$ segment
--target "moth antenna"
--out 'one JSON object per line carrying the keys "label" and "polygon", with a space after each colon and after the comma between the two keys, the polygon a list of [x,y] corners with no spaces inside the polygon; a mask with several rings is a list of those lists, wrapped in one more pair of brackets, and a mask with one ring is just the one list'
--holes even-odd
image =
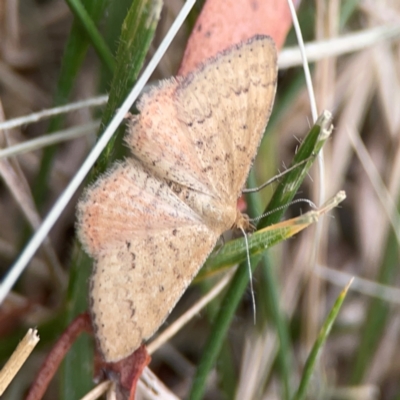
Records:
{"label": "moth antenna", "polygon": [[250,258],[249,247],[247,235],[243,228],[239,226],[239,227],[242,232],[245,239],[246,247],[246,251],[248,270],[249,274],[250,288],[252,298],[253,312],[253,316],[254,326],[256,323],[256,307],[254,291],[253,284],[252,276],[252,272]]}
{"label": "moth antenna", "polygon": [[303,198],[298,199],[294,200],[287,204],[285,204],[265,213],[249,220],[251,222],[256,222],[263,218],[276,212],[286,208],[292,205],[303,202],[308,204],[312,209],[316,210],[318,207],[311,200]]}

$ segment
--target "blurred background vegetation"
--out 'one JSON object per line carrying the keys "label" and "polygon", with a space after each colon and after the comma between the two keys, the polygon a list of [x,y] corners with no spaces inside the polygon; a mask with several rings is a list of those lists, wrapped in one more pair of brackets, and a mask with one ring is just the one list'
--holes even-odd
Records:
{"label": "blurred background vegetation", "polygon": [[[312,378],[307,387],[307,399],[400,399],[400,363],[399,359],[400,319],[397,308],[400,301],[399,272],[400,223],[397,209],[400,185],[400,48],[398,35],[342,56],[335,56],[310,64],[319,110],[328,109],[333,112],[335,129],[324,148],[326,198],[344,188],[348,199],[326,218],[316,265],[311,261],[315,245],[314,227],[268,251],[267,264],[255,271],[253,278],[258,322],[254,324],[250,291],[243,296],[205,388],[208,399],[288,399],[294,396],[303,375],[305,362],[321,328],[340,293],[352,276],[356,277],[326,342],[313,366]],[[99,31],[89,38],[72,14],[80,14],[79,3],[56,0],[4,1],[0,1],[0,94],[3,120],[107,93],[111,95],[108,105],[83,109],[0,132],[1,147],[7,147],[71,127],[80,127],[96,121],[106,124],[161,41],[183,4],[182,0],[166,0],[158,19],[158,1],[85,1],[86,10]],[[29,327],[38,327],[41,341],[2,398],[22,399],[46,354],[73,317],[86,309],[87,285],[91,262],[81,251],[75,240],[75,208],[78,192],[51,232],[49,241],[34,258],[0,309],[0,363],[4,364]],[[0,160],[0,267],[3,276],[96,142],[97,130],[92,127],[86,135],[43,149]],[[289,165],[299,145],[312,124],[303,71],[300,66],[280,70],[277,96],[273,114],[251,176],[251,184],[261,183]],[[400,25],[400,7],[397,1],[319,1],[303,0],[297,10],[305,41],[320,41],[358,31]],[[218,299],[153,355],[151,369],[180,398],[187,396],[207,339],[211,334],[219,303]],[[93,387],[93,339],[84,334],[70,352],[44,398],[79,399]],[[151,82],[176,74],[191,29],[202,7],[198,2],[153,75]],[[126,154],[122,141],[123,127],[97,163],[89,180],[105,169],[109,162]],[[194,303],[211,283],[207,280],[190,288],[170,317],[169,324]],[[319,188],[316,167],[303,182],[298,197],[316,199]],[[261,213],[274,191],[271,185],[258,195],[259,210],[249,199],[255,213]],[[308,208],[302,204],[290,207],[285,219],[305,212]],[[296,45],[295,33],[289,32],[286,46]],[[125,35],[132,37],[132,42],[121,38],[121,27],[124,20]]]}

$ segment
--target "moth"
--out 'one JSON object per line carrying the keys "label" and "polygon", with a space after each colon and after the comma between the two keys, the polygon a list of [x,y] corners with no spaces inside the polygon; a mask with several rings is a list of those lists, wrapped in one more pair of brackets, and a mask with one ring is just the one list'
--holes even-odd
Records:
{"label": "moth", "polygon": [[90,283],[90,308],[96,339],[106,361],[115,362],[127,357],[157,330],[167,317],[214,247],[221,234],[233,227],[246,225],[246,220],[237,209],[236,204],[254,159],[270,115],[275,95],[277,76],[277,54],[272,38],[265,36],[255,36],[248,40],[233,46],[211,58],[189,75],[166,80],[143,96],[138,104],[140,115],[129,116],[126,142],[132,153],[131,157],[116,163],[91,186],[85,192],[77,207],[78,235],[85,250],[95,260]]}

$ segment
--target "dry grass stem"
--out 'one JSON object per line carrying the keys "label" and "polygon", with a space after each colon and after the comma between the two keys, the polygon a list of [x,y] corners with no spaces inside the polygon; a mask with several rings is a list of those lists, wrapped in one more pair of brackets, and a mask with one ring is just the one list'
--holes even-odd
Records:
{"label": "dry grass stem", "polygon": [[37,330],[29,329],[27,333],[4,366],[0,372],[0,396],[2,395],[10,383],[21,368],[33,350],[36,345],[39,341],[39,337],[37,334]]}

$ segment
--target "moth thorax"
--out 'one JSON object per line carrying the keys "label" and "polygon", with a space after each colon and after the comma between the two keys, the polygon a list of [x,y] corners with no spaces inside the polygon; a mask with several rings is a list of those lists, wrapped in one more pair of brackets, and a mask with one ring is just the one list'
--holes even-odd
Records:
{"label": "moth thorax", "polygon": [[245,232],[251,232],[255,230],[255,226],[251,224],[250,220],[247,214],[242,214],[239,210],[235,210],[237,211],[236,216],[236,218],[232,228],[235,229],[239,229]]}

